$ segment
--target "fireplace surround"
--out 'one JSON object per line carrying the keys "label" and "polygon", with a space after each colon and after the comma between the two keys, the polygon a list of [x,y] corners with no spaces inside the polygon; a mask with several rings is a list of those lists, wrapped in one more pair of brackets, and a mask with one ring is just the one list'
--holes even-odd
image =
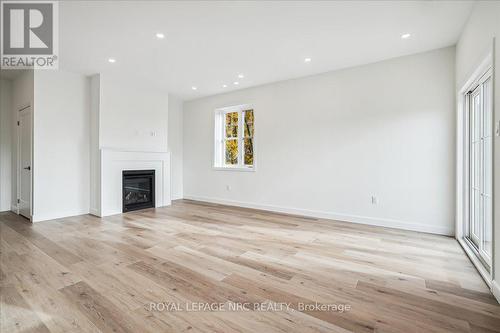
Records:
{"label": "fireplace surround", "polygon": [[124,170],[122,173],[122,191],[123,207],[122,211],[126,212],[148,208],[155,207],[155,170]]}
{"label": "fireplace surround", "polygon": [[158,152],[136,151],[122,150],[114,148],[100,148],[100,154],[95,157],[91,166],[91,187],[90,210],[91,214],[100,217],[108,216],[123,213],[123,171],[132,170],[155,170],[155,176],[154,207],[162,207],[171,205],[170,153],[166,152]]}

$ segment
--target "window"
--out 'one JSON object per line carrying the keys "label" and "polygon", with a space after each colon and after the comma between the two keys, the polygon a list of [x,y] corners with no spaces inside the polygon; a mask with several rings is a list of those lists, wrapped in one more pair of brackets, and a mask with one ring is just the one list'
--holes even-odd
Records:
{"label": "window", "polygon": [[254,170],[255,162],[254,133],[254,111],[252,107],[248,105],[240,105],[216,110],[215,115],[215,135],[214,164],[214,168],[251,171]]}

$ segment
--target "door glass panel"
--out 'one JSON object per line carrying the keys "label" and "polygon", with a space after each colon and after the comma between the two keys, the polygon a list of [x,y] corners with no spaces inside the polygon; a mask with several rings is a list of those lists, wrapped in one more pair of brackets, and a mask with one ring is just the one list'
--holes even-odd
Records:
{"label": "door glass panel", "polygon": [[484,138],[483,143],[484,166],[484,179],[483,194],[488,196],[492,196],[492,138],[490,137],[488,138]]}
{"label": "door glass panel", "polygon": [[490,258],[492,257],[492,197],[485,197],[484,203],[485,217],[484,225],[483,246],[483,250],[486,255]]}
{"label": "door glass panel", "polygon": [[482,243],[481,247],[482,251],[487,257],[487,261],[491,261],[492,253],[492,199],[493,183],[492,175],[493,171],[492,150],[492,137],[493,133],[492,122],[492,93],[491,77],[483,85],[483,128],[482,139],[483,149],[482,153],[483,171],[483,184],[482,189],[483,211],[484,216],[481,239],[482,237]]}
{"label": "door glass panel", "polygon": [[474,141],[477,141],[476,142],[480,140],[481,130],[481,103],[480,96],[479,92],[473,97],[474,103],[473,101],[474,106],[473,110],[474,118]]}
{"label": "door glass panel", "polygon": [[470,219],[469,238],[478,249],[480,245],[480,239],[481,203],[481,168],[480,164],[481,152],[481,123],[480,119],[481,113],[480,92],[480,88],[477,88],[472,94],[470,115],[471,141],[470,145],[471,149],[470,173],[471,191],[471,198]]}
{"label": "door glass panel", "polygon": [[488,79],[483,85],[484,112],[484,128],[483,133],[484,131],[483,137],[488,137],[492,136],[493,132],[492,123],[492,106],[491,108],[492,98],[491,90],[492,86],[491,83],[491,79]]}
{"label": "door glass panel", "polygon": [[477,245],[475,246],[479,246],[479,241],[480,229],[479,231],[480,223],[481,211],[480,198],[480,194],[478,190],[477,189],[473,191],[473,214],[472,218],[471,235],[471,240]]}

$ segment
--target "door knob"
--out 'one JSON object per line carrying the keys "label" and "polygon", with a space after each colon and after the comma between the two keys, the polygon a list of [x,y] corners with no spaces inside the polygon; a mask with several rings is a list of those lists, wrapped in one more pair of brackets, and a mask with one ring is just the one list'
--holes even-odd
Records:
{"label": "door knob", "polygon": [[22,168],[26,170],[31,170],[31,167],[29,166]]}

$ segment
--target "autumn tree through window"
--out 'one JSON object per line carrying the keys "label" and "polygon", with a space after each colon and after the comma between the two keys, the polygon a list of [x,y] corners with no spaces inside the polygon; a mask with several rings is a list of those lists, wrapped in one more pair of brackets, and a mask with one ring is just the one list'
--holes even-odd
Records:
{"label": "autumn tree through window", "polygon": [[253,108],[247,105],[231,107],[216,110],[215,117],[215,146],[214,167],[219,168],[249,170],[253,170],[254,166],[254,112]]}

